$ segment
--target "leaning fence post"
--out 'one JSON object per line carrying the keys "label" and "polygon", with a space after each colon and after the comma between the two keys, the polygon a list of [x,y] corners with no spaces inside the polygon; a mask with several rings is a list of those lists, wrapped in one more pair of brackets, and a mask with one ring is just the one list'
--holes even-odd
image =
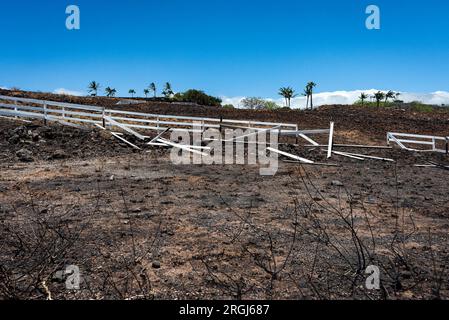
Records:
{"label": "leaning fence post", "polygon": [[300,144],[299,143],[299,135],[298,130],[299,132],[299,127],[300,126],[296,125],[296,145]]}
{"label": "leaning fence post", "polygon": [[105,117],[105,108],[103,108],[102,111],[102,122],[103,128],[107,129],[106,128]]}
{"label": "leaning fence post", "polygon": [[446,137],[446,155],[449,155],[449,137]]}
{"label": "leaning fence post", "polygon": [[332,157],[333,147],[334,141],[333,143],[334,137],[334,126],[335,126],[334,122],[331,122],[330,124],[329,137],[328,150],[327,154],[327,158],[330,159]]}
{"label": "leaning fence post", "polygon": [[18,118],[17,114],[18,112],[17,101],[14,101],[15,106],[14,109],[14,110],[16,114],[15,118],[17,119]]}
{"label": "leaning fence post", "polygon": [[203,141],[204,137],[205,126],[205,122],[203,118],[201,121],[201,141]]}
{"label": "leaning fence post", "polygon": [[220,134],[220,142],[222,141],[223,131],[223,126],[222,128],[223,122],[223,117],[220,117],[220,124],[219,128]]}
{"label": "leaning fence post", "polygon": [[44,103],[44,124],[46,127],[47,123],[47,105],[48,104]]}

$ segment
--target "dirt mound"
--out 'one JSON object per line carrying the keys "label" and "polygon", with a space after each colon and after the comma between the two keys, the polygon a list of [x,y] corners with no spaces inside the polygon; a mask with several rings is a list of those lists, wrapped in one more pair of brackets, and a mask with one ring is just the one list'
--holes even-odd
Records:
{"label": "dirt mound", "polygon": [[97,130],[82,130],[57,124],[53,124],[50,126],[43,126],[37,123],[27,123],[25,124],[0,118],[0,160],[31,162],[39,160],[56,160],[74,158],[88,158],[103,155],[112,155],[123,154],[132,152],[130,148],[119,143],[114,139],[106,134]]}

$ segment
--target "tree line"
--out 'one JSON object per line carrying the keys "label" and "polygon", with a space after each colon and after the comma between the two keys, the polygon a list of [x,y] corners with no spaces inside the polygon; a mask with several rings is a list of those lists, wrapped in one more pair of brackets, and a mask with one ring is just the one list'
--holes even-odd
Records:
{"label": "tree line", "polygon": [[[176,101],[196,104],[206,106],[221,106],[222,101],[220,98],[211,96],[200,90],[190,89],[184,92],[180,92],[176,93],[173,91],[172,86],[169,82],[166,82],[161,92],[162,98],[171,101]],[[156,84],[153,81],[148,87],[143,89],[143,93],[146,99],[151,94],[154,99],[159,98]],[[92,81],[88,87],[88,91],[91,96],[94,97],[98,96],[101,88],[101,86],[97,81]],[[117,93],[116,89],[108,86],[104,89],[104,93],[106,97],[115,97]],[[137,93],[135,89],[130,89],[128,92],[130,96],[134,98]]]}
{"label": "tree line", "polygon": [[390,90],[386,92],[379,91],[372,95],[367,95],[366,93],[362,92],[359,97],[362,106],[364,106],[367,99],[373,99],[376,101],[376,105],[379,109],[381,102],[383,102],[387,104],[389,99],[397,100],[401,94]]}
{"label": "tree line", "polygon": [[[88,91],[91,96],[94,97],[98,96],[101,86],[97,81],[91,81],[88,87]],[[157,86],[153,81],[147,88],[143,89],[143,93],[147,99],[151,92],[154,98],[157,98]],[[173,96],[174,92],[170,83],[166,82],[161,93],[165,98],[169,98]],[[108,86],[104,90],[105,95],[108,97],[115,97],[117,93],[116,89]],[[128,92],[133,98],[137,93],[135,89],[131,89]]]}
{"label": "tree line", "polygon": [[[161,93],[164,98],[188,102],[197,103],[203,105],[209,105],[216,106],[221,105],[222,100],[219,98],[206,95],[203,91],[191,89],[183,93],[174,93],[172,86],[169,82],[166,82]],[[268,109],[272,110],[280,108],[275,102],[266,100],[259,98],[247,98],[242,101],[242,103],[245,107],[251,109]],[[285,107],[290,108],[292,99],[298,96],[298,95],[292,87],[283,87],[279,89],[279,95],[285,99]],[[306,109],[307,108],[313,109],[313,90],[318,85],[314,82],[309,82],[301,95],[307,97]],[[158,97],[156,84],[153,82],[147,87],[143,89],[143,93],[146,99],[151,93],[154,99]],[[99,96],[101,85],[95,81],[91,81],[88,87],[89,94],[93,97]],[[117,91],[115,88],[109,86],[104,89],[104,93],[106,97],[116,97]],[[130,96],[134,98],[137,94],[136,89],[130,89],[128,92]],[[234,107],[231,105],[227,105],[223,107]]]}
{"label": "tree line", "polygon": [[[170,83],[166,82],[161,92],[163,98],[178,101],[196,103],[200,105],[221,106],[222,100],[219,98],[210,96],[199,90],[190,89],[185,92],[175,94]],[[280,88],[278,94],[284,98],[286,108],[291,108],[291,100],[299,96],[306,97],[306,104],[305,108],[312,110],[314,107],[313,100],[314,90],[318,84],[312,81],[307,83],[302,93],[298,94],[291,86]],[[362,92],[357,103],[363,106],[368,99],[375,100],[378,108],[383,103],[387,104],[389,99],[397,100],[400,94],[391,90],[387,92],[379,91],[371,95]],[[255,97],[251,97],[241,100],[243,108],[259,110],[263,109],[272,110],[282,108],[273,101]],[[149,86],[143,89],[143,93],[146,99],[151,94],[154,99],[158,98],[158,92],[156,84],[153,81]],[[94,97],[98,96],[102,85],[93,80],[88,87],[89,94]],[[108,86],[104,90],[105,97],[115,97],[117,93],[116,89]],[[134,98],[137,93],[135,89],[130,89],[128,92],[130,96]],[[229,108],[234,107],[233,105],[225,105],[224,107]]]}

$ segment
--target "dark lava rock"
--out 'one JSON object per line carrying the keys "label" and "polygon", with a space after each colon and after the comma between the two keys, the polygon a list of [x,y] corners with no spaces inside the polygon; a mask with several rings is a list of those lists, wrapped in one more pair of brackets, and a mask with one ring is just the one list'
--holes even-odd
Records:
{"label": "dark lava rock", "polygon": [[45,127],[39,127],[36,131],[37,134],[42,137],[49,139],[51,139],[55,137],[54,133],[52,129],[52,128],[43,126]]}
{"label": "dark lava rock", "polygon": [[66,159],[68,157],[66,153],[65,152],[61,150],[58,150],[56,151],[47,159],[52,160],[57,160]]}
{"label": "dark lava rock", "polygon": [[17,135],[14,135],[8,139],[8,142],[11,144],[15,144],[19,142],[20,140],[20,136],[16,134]]}
{"label": "dark lava rock", "polygon": [[155,269],[160,269],[161,267],[161,263],[159,261],[155,261],[152,263],[152,267]]}
{"label": "dark lava rock", "polygon": [[33,155],[32,152],[26,149],[20,149],[20,150],[16,152],[16,155],[20,161],[25,162],[33,162],[34,160],[32,156]]}
{"label": "dark lava rock", "polygon": [[64,272],[65,271],[56,271],[52,276],[52,282],[59,283],[64,283],[65,279],[66,281],[66,276]]}
{"label": "dark lava rock", "polygon": [[333,186],[343,187],[344,185],[343,183],[337,180],[333,180],[335,181],[332,181],[331,185],[332,183],[332,187]]}

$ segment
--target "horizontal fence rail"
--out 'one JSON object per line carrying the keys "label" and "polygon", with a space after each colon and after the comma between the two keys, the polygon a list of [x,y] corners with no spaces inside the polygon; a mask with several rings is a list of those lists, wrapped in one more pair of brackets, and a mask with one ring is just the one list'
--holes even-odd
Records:
{"label": "horizontal fence rail", "polygon": [[[437,152],[449,154],[449,137],[443,137],[427,135],[410,134],[389,132],[387,135],[387,142],[389,146],[391,142],[397,143],[396,144],[405,150],[411,151],[426,152]],[[431,149],[420,149],[410,148],[406,146],[407,144],[416,145],[420,145],[424,146],[431,147]],[[438,148],[438,144],[440,145],[444,145],[444,149]]]}
{"label": "horizontal fence rail", "polygon": [[[0,115],[10,117],[20,117],[34,119],[40,119],[52,121],[65,122],[73,121],[88,124],[123,128],[122,126],[136,129],[161,131],[169,129],[176,131],[180,129],[192,132],[203,132],[208,129],[213,128],[218,129],[226,125],[232,125],[244,129],[265,130],[272,127],[279,127],[282,135],[296,135],[299,130],[297,124],[266,122],[198,117],[153,114],[110,109],[94,106],[58,102],[33,99],[4,96],[0,96]],[[106,118],[112,120],[107,122]]]}

